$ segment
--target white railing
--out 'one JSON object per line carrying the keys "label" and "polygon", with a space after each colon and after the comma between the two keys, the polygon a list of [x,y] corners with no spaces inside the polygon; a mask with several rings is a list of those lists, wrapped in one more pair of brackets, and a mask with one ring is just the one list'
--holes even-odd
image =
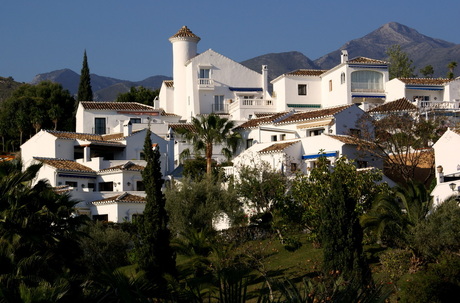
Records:
{"label": "white railing", "polygon": [[460,110],[460,101],[418,101],[417,104],[420,109],[429,110]]}
{"label": "white railing", "polygon": [[214,86],[214,84],[213,79],[207,78],[199,78],[198,80],[198,84],[199,88],[209,88]]}

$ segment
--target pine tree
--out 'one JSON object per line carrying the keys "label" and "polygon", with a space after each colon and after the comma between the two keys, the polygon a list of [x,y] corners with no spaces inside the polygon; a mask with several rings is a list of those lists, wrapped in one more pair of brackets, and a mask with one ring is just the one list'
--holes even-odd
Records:
{"label": "pine tree", "polygon": [[356,210],[357,201],[349,192],[348,188],[342,183],[342,177],[335,173],[333,173],[331,181],[331,188],[333,189],[325,200],[322,207],[321,216],[322,221],[320,231],[324,257],[323,266],[326,273],[340,274],[348,281],[352,281],[366,286],[370,281],[370,271],[364,259],[362,243],[363,237],[363,233]]}
{"label": "pine tree", "polygon": [[146,194],[146,206],[143,215],[137,222],[138,226],[139,238],[137,245],[137,252],[139,267],[146,272],[146,277],[160,289],[165,289],[166,281],[163,275],[168,274],[174,276],[176,275],[175,255],[170,245],[170,232],[167,225],[169,219],[165,209],[166,200],[162,190],[163,182],[160,163],[160,153],[158,149],[152,149],[151,133],[148,128],[144,144],[144,153],[147,164],[142,173]]}
{"label": "pine tree", "polygon": [[93,99],[93,94],[92,90],[91,85],[90,73],[88,65],[87,58],[86,50],[85,49],[84,54],[83,61],[80,78],[80,82],[79,84],[77,100],[80,101],[92,101]]}

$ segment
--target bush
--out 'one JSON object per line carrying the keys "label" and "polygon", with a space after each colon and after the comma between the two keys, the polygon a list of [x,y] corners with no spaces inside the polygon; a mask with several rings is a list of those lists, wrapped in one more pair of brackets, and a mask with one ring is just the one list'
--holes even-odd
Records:
{"label": "bush", "polygon": [[380,259],[382,270],[385,274],[390,282],[395,282],[399,280],[404,274],[408,273],[410,266],[410,260],[412,255],[410,251],[406,250],[398,249],[391,249],[381,254]]}

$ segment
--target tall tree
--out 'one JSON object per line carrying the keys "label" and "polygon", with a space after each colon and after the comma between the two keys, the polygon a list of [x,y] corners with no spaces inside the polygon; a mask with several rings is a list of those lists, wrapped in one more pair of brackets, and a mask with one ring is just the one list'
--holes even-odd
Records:
{"label": "tall tree", "polygon": [[400,45],[393,45],[387,49],[386,54],[388,55],[390,64],[389,69],[389,75],[390,79],[397,78],[409,78],[414,76],[414,67],[412,66],[413,62],[404,51],[402,51]]}
{"label": "tall tree", "polygon": [[447,76],[449,79],[453,79],[455,77],[454,72],[454,70],[457,66],[457,62],[455,61],[453,61],[448,64],[449,71]]}
{"label": "tall tree", "polygon": [[425,77],[427,77],[432,78],[434,73],[434,69],[432,65],[428,65],[424,67],[425,68],[420,69],[420,73]]}
{"label": "tall tree", "polygon": [[[212,171],[212,158],[214,145],[219,144],[223,144],[222,153],[229,158],[232,153],[235,152],[237,145],[241,137],[238,133],[233,132],[234,123],[226,118],[222,118],[215,114],[210,114],[206,116],[203,115],[198,118],[194,117],[192,119],[192,127],[190,128],[183,127],[178,129],[177,132],[181,135],[188,141],[193,143],[194,150],[197,152],[204,151],[207,163],[206,170],[208,175],[210,175]],[[189,152],[188,148],[185,152]]]}
{"label": "tall tree", "polygon": [[323,265],[325,273],[336,273],[337,271],[348,281],[356,281],[364,286],[370,283],[370,272],[364,258],[362,244],[363,236],[363,232],[358,219],[358,214],[356,211],[358,204],[358,200],[353,195],[350,190],[344,183],[341,176],[333,173],[331,177],[331,185],[332,189],[328,194],[321,208],[321,218],[322,222],[320,232],[324,258]]}
{"label": "tall tree", "polygon": [[146,272],[146,277],[160,289],[166,286],[165,274],[176,275],[175,255],[170,245],[170,232],[168,228],[168,224],[169,218],[165,209],[165,204],[166,200],[162,190],[164,181],[162,177],[160,162],[160,151],[156,148],[152,149],[151,130],[147,129],[143,150],[145,155],[146,166],[142,173],[145,189],[147,201],[143,215],[137,222],[139,235],[139,240],[136,245],[139,267]]}
{"label": "tall tree", "polygon": [[79,101],[92,101],[93,99],[93,94],[91,85],[90,72],[88,65],[87,58],[86,50],[85,49],[83,60],[81,72],[79,85],[77,99]]}

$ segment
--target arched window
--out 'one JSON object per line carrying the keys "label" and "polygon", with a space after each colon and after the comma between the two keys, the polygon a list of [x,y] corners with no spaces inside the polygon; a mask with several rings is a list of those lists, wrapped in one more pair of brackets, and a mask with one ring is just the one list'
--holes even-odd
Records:
{"label": "arched window", "polygon": [[341,84],[344,84],[345,82],[345,73],[342,72],[341,75]]}
{"label": "arched window", "polygon": [[352,91],[383,91],[383,74],[379,72],[373,71],[356,71],[351,73],[351,87]]}

